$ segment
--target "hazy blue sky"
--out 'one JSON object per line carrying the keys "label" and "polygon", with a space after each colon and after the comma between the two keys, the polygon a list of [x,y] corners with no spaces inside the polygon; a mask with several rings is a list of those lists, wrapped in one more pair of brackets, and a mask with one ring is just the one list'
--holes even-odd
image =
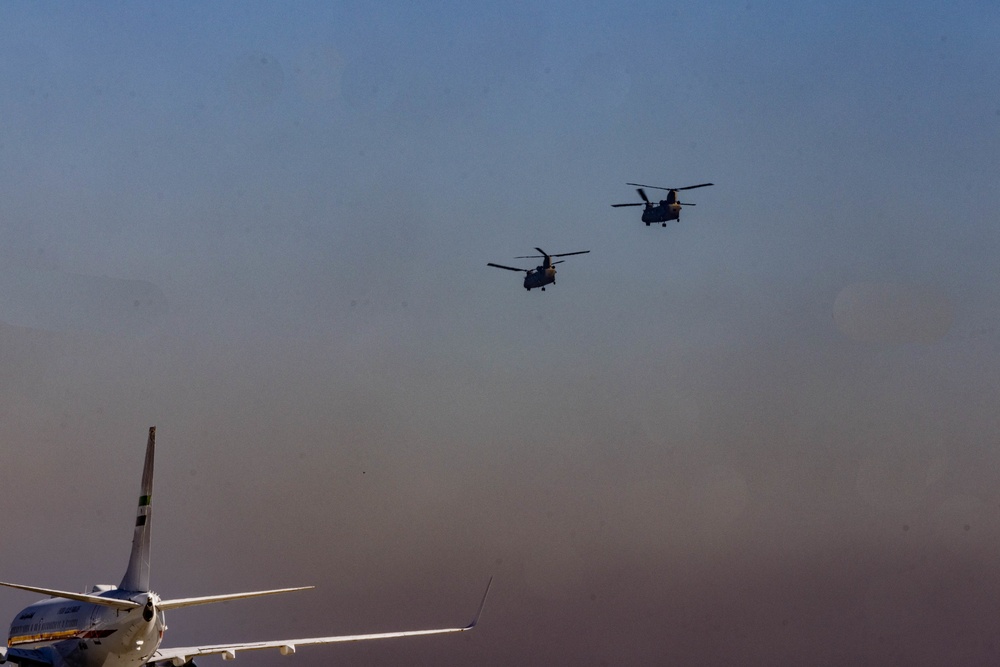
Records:
{"label": "hazy blue sky", "polygon": [[[0,469],[4,474],[2,579],[65,589],[119,581],[126,562],[147,426],[159,427],[152,581],[167,598],[316,583],[310,594],[173,612],[165,644],[248,640],[465,623],[490,575],[497,577],[481,627],[468,635],[302,650],[288,664],[830,664],[978,664],[996,660],[1000,593],[1000,385],[1000,195],[1000,10],[991,2],[717,2],[713,3],[0,3]],[[690,192],[681,224],[646,228],[635,210],[608,206],[637,197],[627,181],[676,186],[713,181],[716,186]],[[538,245],[551,253],[592,250],[559,266],[558,285],[527,294],[518,275],[485,264],[517,264]],[[9,618],[33,598],[8,590],[0,598]],[[245,655],[247,666],[272,664],[274,655]]]}

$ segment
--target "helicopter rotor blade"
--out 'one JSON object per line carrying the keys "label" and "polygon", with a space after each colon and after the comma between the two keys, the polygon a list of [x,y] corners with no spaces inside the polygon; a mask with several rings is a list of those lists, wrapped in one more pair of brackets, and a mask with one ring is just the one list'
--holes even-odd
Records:
{"label": "helicopter rotor blade", "polygon": [[642,202],[638,202],[636,203],[628,203],[614,204],[610,206],[615,207],[624,207],[639,206],[643,206],[646,204]]}
{"label": "helicopter rotor blade", "polygon": [[557,261],[551,262],[551,265],[555,265],[556,264],[565,262],[567,260],[559,260]]}
{"label": "helicopter rotor blade", "polygon": [[675,202],[679,205],[684,206],[695,206],[695,204],[693,203]]}
{"label": "helicopter rotor blade", "polygon": [[645,204],[649,204],[650,202],[646,194],[642,188],[637,188],[637,192]]}
{"label": "helicopter rotor blade", "polygon": [[545,251],[541,249],[536,247],[535,249],[542,254],[531,256],[520,256],[514,258],[542,258],[551,257]]}
{"label": "helicopter rotor blade", "polygon": [[[544,254],[540,255],[530,256],[521,256],[515,258],[543,258],[562,257],[581,254],[585,254],[590,252],[589,250],[585,251],[580,251],[568,253],[552,254],[551,255],[546,253],[539,248],[535,248]],[[498,266],[500,265],[490,264],[492,266]],[[505,266],[500,268],[506,268]]]}
{"label": "helicopter rotor blade", "polygon": [[671,191],[678,191],[687,190],[710,186],[714,185],[714,183],[705,183],[696,185],[677,188],[670,188],[666,187],[645,185],[636,183],[626,183],[629,185],[645,188],[650,188]]}
{"label": "helicopter rotor blade", "polygon": [[528,272],[531,270],[512,267],[501,265],[494,263],[488,263],[487,266],[504,269],[512,271],[524,272]]}

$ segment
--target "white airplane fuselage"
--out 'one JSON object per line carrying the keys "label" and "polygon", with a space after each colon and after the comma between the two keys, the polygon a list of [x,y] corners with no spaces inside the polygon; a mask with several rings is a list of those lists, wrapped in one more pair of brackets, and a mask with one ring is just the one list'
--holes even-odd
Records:
{"label": "white airplane fuselage", "polygon": [[131,593],[115,589],[91,594],[109,598],[133,600],[142,606],[121,610],[74,600],[51,598],[34,603],[16,615],[10,626],[8,648],[31,649],[50,647],[69,664],[80,667],[131,667],[145,664],[159,646],[166,626],[163,612],[155,609],[157,598],[153,593]]}

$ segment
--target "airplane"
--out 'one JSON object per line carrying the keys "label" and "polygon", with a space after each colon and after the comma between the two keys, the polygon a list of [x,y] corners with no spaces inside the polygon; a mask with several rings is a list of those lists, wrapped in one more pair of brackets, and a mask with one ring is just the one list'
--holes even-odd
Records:
{"label": "airplane", "polygon": [[[612,207],[644,206],[641,219],[648,227],[652,223],[660,223],[665,228],[667,222],[673,220],[680,221],[680,213],[682,206],[692,206],[696,204],[679,202],[677,194],[680,191],[688,190],[715,185],[711,183],[706,183],[678,188],[669,188],[631,183],[626,184],[637,187],[637,192],[643,201],[634,203],[611,204]],[[668,191],[667,198],[654,204],[648,197],[643,188],[659,189]]]}
{"label": "airplane", "polygon": [[554,265],[566,261],[562,260],[553,262],[551,257],[562,257],[589,253],[590,250],[550,255],[536,246],[535,250],[542,254],[534,256],[521,256],[515,258],[543,258],[543,264],[533,269],[522,269],[488,262],[487,266],[514,271],[521,271],[525,273],[523,285],[528,292],[533,288],[540,288],[545,292],[545,285],[554,284],[556,271]]}
{"label": "airplane", "polygon": [[0,662],[26,667],[195,667],[194,659],[205,655],[219,655],[225,660],[233,660],[243,651],[275,649],[282,655],[294,654],[300,646],[463,632],[473,629],[478,624],[492,581],[491,577],[476,614],[468,625],[458,627],[254,642],[163,648],[161,643],[166,626],[163,612],[192,606],[306,590],[314,587],[310,586],[165,600],[150,589],[150,526],[155,440],[155,427],[150,427],[131,553],[125,573],[119,585],[98,585],[85,594],[0,582],[4,586],[50,596],[23,609],[12,620],[6,648],[0,647]]}

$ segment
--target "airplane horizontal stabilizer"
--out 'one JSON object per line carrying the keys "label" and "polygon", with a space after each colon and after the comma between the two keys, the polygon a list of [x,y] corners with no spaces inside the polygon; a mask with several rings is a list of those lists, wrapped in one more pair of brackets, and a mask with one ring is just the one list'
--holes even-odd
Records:
{"label": "airplane horizontal stabilizer", "polygon": [[119,599],[87,594],[76,593],[4,582],[0,582],[0,586],[4,586],[50,596],[84,602],[125,610],[142,606],[141,604],[127,599]]}
{"label": "airplane horizontal stabilizer", "polygon": [[306,586],[304,587],[299,587],[240,593],[198,597],[169,600],[161,600],[157,606],[162,610],[166,610],[243,599],[258,597],[296,591],[309,590],[314,588],[314,586]]}

